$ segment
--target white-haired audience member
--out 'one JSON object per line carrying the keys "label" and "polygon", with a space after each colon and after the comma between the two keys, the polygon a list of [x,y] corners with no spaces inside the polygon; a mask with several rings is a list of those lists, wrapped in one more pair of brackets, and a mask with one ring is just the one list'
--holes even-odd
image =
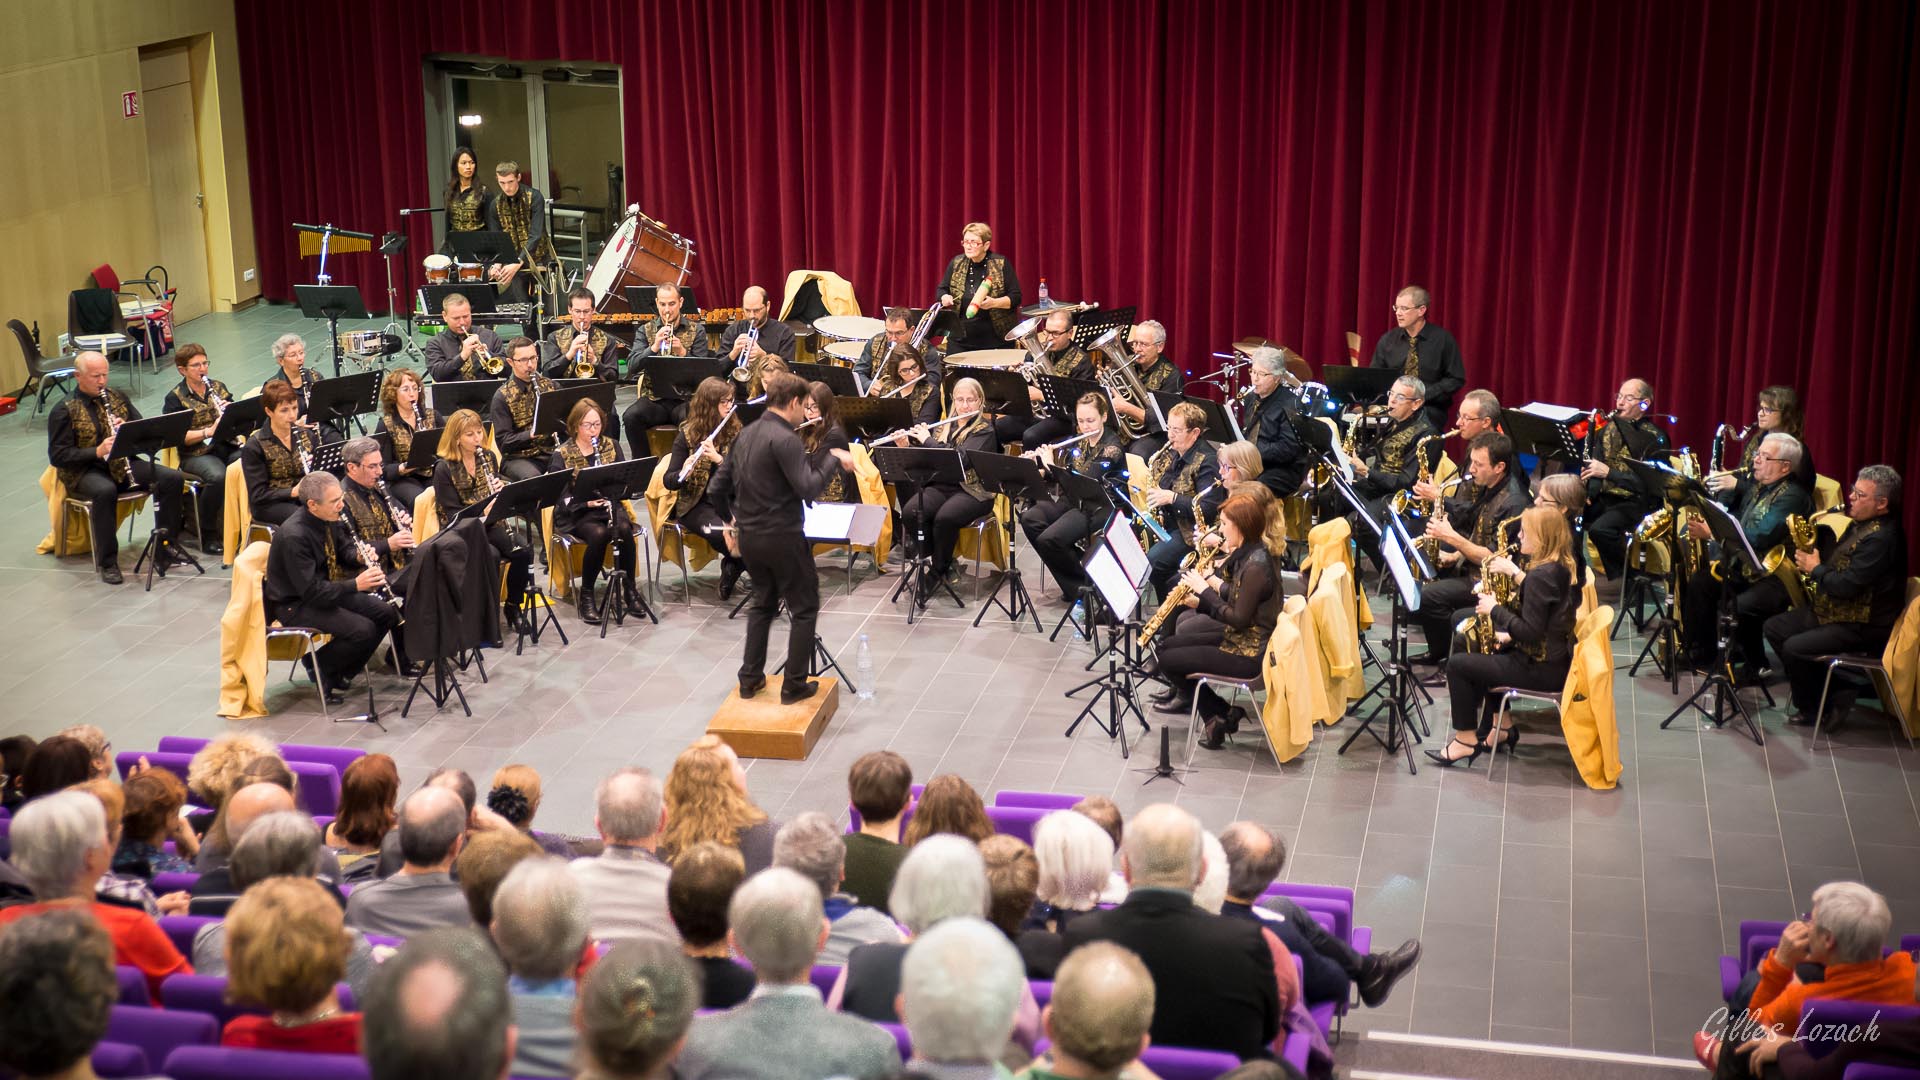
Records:
{"label": "white-haired audience member", "polygon": [[[1040,907],[1036,912],[1047,930],[1062,931],[1075,916],[1094,910],[1109,885],[1116,847],[1109,833],[1090,816],[1070,809],[1045,814],[1034,828],[1033,851],[1038,864],[1037,897]],[[1124,899],[1124,881],[1119,896]]]}
{"label": "white-haired audience member", "polygon": [[48,912],[0,928],[0,1067],[30,1080],[71,1077],[89,1080],[94,1076],[89,1059],[93,1049],[106,1033],[118,993],[114,969],[115,946],[101,923],[78,908]]}
{"label": "white-haired audience member", "polygon": [[1098,825],[1109,835],[1116,857],[1116,863],[1111,868],[1107,887],[1098,898],[1100,904],[1117,904],[1124,901],[1128,890],[1126,880],[1117,862],[1124,838],[1124,819],[1116,803],[1106,796],[1088,796],[1075,804],[1069,809],[1087,817]]}
{"label": "white-haired audience member", "polygon": [[471,926],[471,915],[464,895],[450,872],[465,835],[469,814],[458,794],[443,787],[428,784],[413,792],[401,805],[397,830],[404,865],[392,877],[358,886],[348,898],[346,923],[366,932],[405,938],[434,928]]}
{"label": "white-haired audience member", "polygon": [[890,1078],[901,1066],[896,1043],[887,1032],[856,1017],[827,1010],[809,979],[810,970],[830,933],[816,885],[791,870],[774,866],[751,877],[736,891],[729,910],[733,946],[754,968],[759,982],[746,1004],[695,1020],[674,1068],[679,1080],[787,1080],[794,1077]]}
{"label": "white-haired audience member", "polygon": [[699,977],[691,962],[666,941],[656,938],[622,942],[600,959],[580,983],[577,1019],[581,1052],[581,1080],[663,1080],[672,1075],[671,1062],[680,1051],[700,1000]]}
{"label": "white-haired audience member", "polygon": [[1155,992],[1152,977],[1134,953],[1108,942],[1095,942],[1078,949],[1057,968],[1051,1001],[1042,1014],[1043,1031],[1051,1046],[1045,1060],[1035,1063],[1035,1075],[1082,1080],[1119,1080],[1150,1044],[1148,1034],[1154,1012]]}
{"label": "white-haired audience member", "polygon": [[1024,967],[1015,949],[1000,930],[973,916],[948,919],[917,938],[908,949],[901,973],[900,1011],[914,1048],[908,1072],[948,1080],[991,1080],[1007,1075],[998,1060],[1008,1043],[1026,985]]}
{"label": "white-haired audience member", "polygon": [[[897,872],[889,900],[889,908],[913,939],[945,918],[960,916],[983,918],[988,911],[989,891],[984,862],[978,848],[965,838],[950,834],[935,834],[913,846]],[[896,1007],[901,965],[907,946],[882,943],[855,948],[828,998],[828,1007],[881,1022],[898,1022]]]}
{"label": "white-haired audience member", "polygon": [[573,1019],[577,990],[574,976],[588,938],[588,910],[580,887],[564,861],[547,855],[523,859],[508,873],[493,896],[491,935],[509,971],[508,989],[518,1036],[511,1071],[514,1076],[571,1076],[577,1039]]}
{"label": "white-haired audience member", "polygon": [[574,860],[569,866],[587,899],[592,935],[602,942],[655,938],[677,945],[680,941],[668,913],[669,865],[656,854],[665,817],[662,782],[643,768],[625,767],[602,779],[595,791],[595,826],[604,844],[601,854],[591,859]]}
{"label": "white-haired audience member", "polygon": [[865,905],[840,889],[844,879],[846,846],[837,827],[824,814],[808,811],[782,826],[776,835],[773,851],[774,865],[791,869],[813,882],[822,894],[825,916],[833,929],[818,961],[822,965],[844,966],[853,947],[874,943],[900,943],[905,941],[898,927],[884,913]]}
{"label": "white-haired audience member", "polygon": [[101,802],[90,793],[69,790],[43,796],[25,804],[10,823],[11,863],[32,889],[37,902],[0,909],[0,927],[48,911],[67,909],[88,910],[106,929],[114,944],[115,964],[140,968],[156,998],[160,981],[172,974],[193,972],[190,964],[145,911],[96,902],[94,886],[110,866],[113,853]]}
{"label": "white-haired audience member", "polygon": [[383,962],[363,1003],[362,1052],[368,1062],[372,1080],[493,1080],[506,1077],[517,1033],[512,1021],[506,969],[483,933],[468,926],[428,931],[411,938],[393,957]]}

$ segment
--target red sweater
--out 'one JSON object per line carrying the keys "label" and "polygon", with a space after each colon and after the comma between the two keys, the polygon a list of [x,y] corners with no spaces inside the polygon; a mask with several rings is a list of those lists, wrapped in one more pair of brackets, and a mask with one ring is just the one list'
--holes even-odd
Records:
{"label": "red sweater", "polygon": [[[116,964],[136,967],[146,976],[151,999],[157,1006],[159,983],[171,974],[192,974],[191,965],[152,918],[135,909],[94,902],[85,905],[107,930],[114,944]],[[72,901],[58,901],[50,903],[37,903],[0,909],[0,928],[18,919],[48,911],[81,906]]]}
{"label": "red sweater", "polygon": [[246,1015],[236,1017],[223,1028],[222,1046],[316,1053],[359,1054],[362,1014],[356,1012],[343,1014],[312,1023],[291,1027],[278,1026],[270,1016]]}

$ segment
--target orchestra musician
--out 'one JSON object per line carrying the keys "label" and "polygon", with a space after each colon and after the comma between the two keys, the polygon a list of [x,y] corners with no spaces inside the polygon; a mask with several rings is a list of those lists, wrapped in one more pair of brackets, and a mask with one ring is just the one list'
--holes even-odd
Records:
{"label": "orchestra musician", "polygon": [[394,461],[385,464],[384,477],[394,498],[410,509],[418,497],[432,482],[432,468],[411,469],[407,466],[415,434],[441,427],[443,420],[428,406],[424,386],[418,374],[407,368],[391,368],[387,373],[380,392],[380,418],[375,430],[388,433],[394,449]]}
{"label": "orchestra musician", "polygon": [[[1717,575],[1706,565],[1694,568],[1686,589],[1682,623],[1686,638],[1684,643],[1696,668],[1705,670],[1715,657],[1722,589],[1734,589],[1735,641],[1748,666],[1748,678],[1765,666],[1763,627],[1768,619],[1789,609],[1791,602],[1785,585],[1776,575],[1751,576],[1742,559],[1721,551]],[[1751,441],[1758,450],[1749,458],[1752,483],[1733,488],[1734,501],[1730,508],[1753,551],[1763,557],[1774,546],[1789,542],[1787,526],[1788,515],[1810,515],[1813,507],[1810,491],[1792,480],[1803,453],[1802,444],[1793,436],[1779,431]],[[1688,521],[1689,536],[1701,542],[1713,540],[1706,519],[1695,514]]]}
{"label": "orchestra musician", "polygon": [[1587,481],[1589,499],[1588,534],[1600,556],[1604,575],[1609,579],[1617,578],[1624,569],[1628,536],[1658,504],[1654,494],[1647,492],[1627,463],[1629,459],[1649,461],[1652,455],[1666,456],[1669,442],[1665,433],[1648,418],[1653,390],[1647,380],[1631,377],[1616,392],[1615,407],[1609,422],[1587,438],[1590,446],[1597,443],[1597,449],[1581,470],[1581,478]]}
{"label": "orchestra musician", "polygon": [[[450,417],[440,439],[433,481],[437,511],[443,523],[470,505],[489,502],[504,484],[499,456],[484,446],[487,432],[479,414],[470,409],[460,409]],[[506,566],[506,593],[502,612],[508,626],[522,633],[531,633],[531,626],[522,608],[530,579],[533,551],[521,541],[516,531],[504,522],[496,522],[487,529],[489,542]]]}
{"label": "orchestra musician", "polygon": [[279,526],[269,550],[264,585],[266,618],[284,625],[309,627],[323,631],[331,639],[316,652],[317,677],[329,705],[341,705],[350,682],[360,674],[381,640],[401,622],[398,608],[369,594],[389,583],[379,566],[362,567],[341,523],[345,503],[341,482],[328,472],[313,472],[301,478],[296,495],[302,505]]}
{"label": "orchestra musician", "polygon": [[[1763,634],[1780,659],[1790,683],[1793,711],[1788,723],[1814,724],[1827,665],[1819,658],[1836,654],[1881,654],[1903,609],[1908,571],[1908,550],[1898,514],[1903,484],[1899,473],[1889,465],[1877,464],[1861,468],[1848,495],[1847,515],[1851,520],[1843,536],[1826,553],[1795,551],[1794,563],[1810,582],[1811,602],[1768,619]],[[1828,703],[1829,726],[1844,719],[1851,703],[1838,693],[1840,700]]]}
{"label": "orchestra musician", "polygon": [[181,470],[196,479],[200,485],[196,519],[200,533],[199,546],[204,553],[218,555],[221,551],[221,526],[224,509],[224,484],[227,465],[237,458],[238,443],[217,444],[212,440],[223,409],[235,399],[225,383],[209,378],[209,360],[204,346],[186,342],[177,347],[173,358],[182,379],[163,399],[162,413],[191,412],[193,416],[184,446],[179,449]]}
{"label": "orchestra musician", "polygon": [[[573,500],[571,489],[554,505],[554,532],[573,535],[584,544],[582,570],[575,596],[579,617],[590,626],[601,623],[595,598],[596,583],[603,570],[607,548],[612,545],[618,567],[626,576],[626,594],[622,599],[632,611],[646,610],[636,584],[637,554],[635,522],[626,507],[602,498],[583,503]],[[604,434],[609,421],[598,402],[585,398],[574,405],[567,418],[568,439],[555,450],[549,471],[567,471],[576,475],[583,469],[623,460],[617,439]]]}
{"label": "orchestra musician", "polygon": [[1437,429],[1443,424],[1454,394],[1464,385],[1466,372],[1457,342],[1449,332],[1427,321],[1430,296],[1425,288],[1409,284],[1396,294],[1391,310],[1397,326],[1383,335],[1376,344],[1370,363],[1371,368],[1394,370],[1419,379],[1426,388],[1427,396],[1424,406],[1429,423]]}
{"label": "orchestra musician", "polygon": [[765,289],[757,285],[746,288],[742,301],[742,318],[731,322],[723,332],[718,346],[720,353],[736,367],[746,367],[751,375],[757,375],[765,357],[774,356],[789,365],[795,362],[797,342],[793,329],[782,321],[773,319],[771,304]]}
{"label": "orchestra musician", "polygon": [[[850,451],[850,443],[837,407],[836,395],[826,383],[816,381],[808,384],[808,392],[804,402],[803,426],[800,432],[810,467],[817,466],[822,458],[832,457],[832,450]],[[861,502],[860,493],[856,479],[847,473],[836,469],[830,475],[815,502]]]}
{"label": "orchestra musician", "polygon": [[1279,500],[1296,494],[1306,476],[1308,463],[1306,448],[1286,415],[1294,411],[1297,400],[1284,386],[1285,356],[1280,349],[1262,345],[1249,352],[1251,392],[1242,403],[1243,411],[1238,420],[1244,438],[1254,443],[1260,452],[1262,470],[1257,479],[1268,487]]}
{"label": "orchestra musician", "polygon": [[[1395,493],[1411,489],[1418,478],[1423,458],[1430,470],[1442,451],[1441,442],[1425,411],[1425,387],[1417,377],[1402,376],[1393,383],[1387,398],[1388,427],[1374,442],[1374,460],[1370,463],[1361,455],[1352,460],[1354,493],[1364,502],[1375,521],[1383,520],[1382,508]],[[1377,562],[1379,537],[1371,528],[1364,528],[1348,514],[1358,549]]]}
{"label": "orchestra musician", "polygon": [[1559,511],[1568,521],[1575,564],[1576,585],[1583,587],[1588,583],[1589,570],[1585,552],[1582,522],[1586,503],[1586,487],[1573,473],[1552,473],[1541,478],[1533,505],[1553,508]]}
{"label": "orchestra musician", "polygon": [[[1038,363],[1046,373],[1065,378],[1088,381],[1096,379],[1094,361],[1071,339],[1074,317],[1071,311],[1062,310],[1050,313],[1038,333],[1046,349]],[[1028,448],[1041,446],[1067,436],[1072,431],[1068,419],[1060,417],[1039,417],[1014,435]],[[1044,399],[1038,385],[1029,386],[1029,395],[1037,417]],[[1002,428],[1002,441],[1013,441]],[[1016,418],[1016,428],[1022,422]]]}
{"label": "orchestra musician", "polygon": [[[1186,714],[1195,708],[1193,678],[1202,673],[1248,677],[1259,675],[1263,654],[1285,600],[1275,553],[1266,543],[1268,515],[1281,512],[1276,501],[1263,509],[1253,497],[1233,496],[1220,507],[1218,526],[1223,557],[1206,577],[1190,568],[1180,578],[1189,591],[1183,603],[1188,610],[1175,612],[1173,630],[1157,649],[1157,674],[1174,692],[1154,708],[1163,714]],[[1206,722],[1202,747],[1220,749],[1226,736],[1238,730],[1243,713],[1237,709],[1230,713],[1226,703],[1210,687],[1199,691],[1198,714]]]}
{"label": "orchestra musician", "polygon": [[[1470,447],[1476,437],[1490,431],[1503,431],[1500,421],[1502,408],[1496,396],[1486,389],[1475,389],[1462,397],[1457,408],[1453,434],[1458,436],[1463,447]],[[1461,479],[1452,498],[1468,502],[1478,497],[1479,492],[1463,459],[1458,468]],[[1413,496],[1429,503],[1444,496],[1438,485],[1431,481],[1416,481],[1410,490]],[[1440,453],[1445,456],[1444,444]],[[1437,468],[1438,458],[1433,463]]]}
{"label": "orchestra musician", "polygon": [[[555,266],[557,258],[547,231],[546,200],[538,190],[521,182],[519,165],[511,160],[496,164],[495,174],[498,191],[486,202],[486,216],[489,229],[506,233],[513,247],[512,262],[497,264],[490,271],[491,280],[501,289],[500,301],[510,303],[529,303],[540,288],[539,280],[531,271],[544,270]],[[524,268],[530,271],[526,276],[519,272]]]}
{"label": "orchestra musician", "polygon": [[919,350],[909,344],[902,344],[895,349],[893,358],[889,363],[891,373],[884,373],[870,388],[870,396],[902,396],[901,387],[907,387],[904,393],[914,423],[931,423],[939,419],[941,412],[941,393],[937,374],[925,371]]}
{"label": "orchestra musician", "polygon": [[325,378],[319,371],[304,366],[306,351],[304,341],[298,334],[288,333],[276,338],[271,347],[271,354],[277,366],[276,372],[265,379],[263,386],[279,382],[291,387],[298,403],[298,419],[301,424],[316,428],[316,436],[321,443],[339,442],[345,438],[345,433],[337,423],[329,421],[323,423],[311,415],[311,399],[314,385]]}
{"label": "orchestra musician", "polygon": [[992,229],[984,222],[972,222],[963,227],[960,252],[949,261],[940,283],[940,304],[951,311],[947,341],[948,353],[1003,348],[1006,334],[1017,324],[1021,295],[1019,282],[1009,261],[1003,254],[991,251]]}
{"label": "orchestra musician", "polygon": [[[935,581],[945,580],[956,572],[953,554],[959,532],[993,511],[993,495],[980,485],[974,470],[968,468],[960,485],[939,482],[926,486],[902,501],[902,532],[909,536],[918,535],[927,521]],[[950,424],[936,435],[924,421],[907,432],[916,445],[945,447],[968,453],[1000,453],[1001,442],[984,412],[984,390],[976,378],[957,379],[953,391],[952,415],[958,417],[976,413],[971,419]]]}
{"label": "orchestra musician", "polygon": [[590,289],[580,285],[567,293],[567,317],[565,322],[546,337],[545,343],[552,348],[542,373],[554,378],[575,377],[582,367],[583,358],[590,364],[594,377],[606,382],[618,382],[621,343],[616,338],[594,324],[594,295]]}
{"label": "orchestra musician", "polygon": [[[1164,325],[1155,320],[1146,320],[1130,328],[1127,341],[1136,377],[1149,392],[1178,394],[1184,391],[1183,380],[1176,366],[1163,354],[1167,335]],[[1147,415],[1147,407],[1116,399],[1112,402],[1116,411],[1142,426],[1144,434],[1130,444],[1127,451],[1147,460],[1167,442],[1165,434],[1151,432],[1154,423]]]}
{"label": "orchestra musician", "polygon": [[1199,523],[1210,519],[1227,494],[1212,449],[1203,438],[1206,422],[1205,412],[1192,403],[1182,402],[1167,412],[1167,443],[1147,460],[1147,506],[1170,535],[1168,540],[1156,542],[1148,551],[1150,578],[1158,594],[1164,596],[1170,587],[1181,560],[1192,550],[1192,537]]}
{"label": "orchestra musician", "polygon": [[48,458],[70,497],[88,502],[97,572],[103,583],[117,585],[124,581],[117,562],[117,501],[120,494],[137,485],[150,489],[155,505],[155,530],[161,569],[174,562],[186,562],[185,554],[174,551],[172,539],[180,523],[185,474],[148,460],[129,456],[109,461],[120,423],[142,418],[126,394],[108,386],[108,361],[104,355],[92,350],[80,352],[75,359],[75,391],[48,413]]}
{"label": "orchestra musician", "polygon": [[[891,352],[898,347],[911,343],[913,325],[912,310],[893,306],[885,311],[884,331],[870,338],[853,364],[853,370],[869,386],[868,393],[875,393],[874,386],[881,386],[877,392],[884,393],[889,387],[882,380],[891,380],[891,387],[897,387],[902,380],[892,368]],[[944,366],[940,350],[929,341],[919,346],[923,368],[931,373],[929,381],[940,383],[944,377]]]}
{"label": "orchestra musician", "polygon": [[[652,357],[705,356],[709,351],[707,332],[703,321],[682,316],[684,297],[678,286],[666,283],[655,288],[655,305],[658,318],[644,339],[636,336],[634,355],[636,363]],[[636,401],[623,413],[622,422],[632,453],[637,457],[649,454],[645,433],[648,428],[678,424],[686,418],[687,402],[678,396],[670,385],[658,383],[643,372],[636,375]]]}
{"label": "orchestra musician", "polygon": [[357,533],[376,551],[379,569],[386,575],[386,583],[395,594],[405,596],[409,583],[408,560],[416,544],[409,508],[398,506],[384,487],[384,464],[379,441],[370,437],[358,437],[348,441],[342,449],[344,514],[353,524]]}
{"label": "orchestra musician", "polygon": [[441,255],[456,255],[451,236],[457,233],[482,231],[486,226],[486,204],[488,192],[485,186],[477,182],[477,158],[469,146],[456,147],[450,167],[450,177],[442,196],[445,207],[447,237],[440,250]]}
{"label": "orchestra musician", "polygon": [[535,435],[533,431],[535,407],[539,395],[557,389],[553,381],[537,373],[538,347],[532,339],[522,336],[508,341],[509,377],[494,394],[489,407],[489,415],[498,445],[505,459],[503,473],[508,482],[525,479],[547,472],[556,441],[551,434]]}
{"label": "orchestra musician", "polygon": [[461,293],[448,293],[442,300],[441,309],[445,327],[423,346],[429,376],[437,383],[465,379],[491,379],[500,377],[480,369],[478,351],[484,348],[492,357],[501,358],[505,355],[504,341],[489,326],[474,326],[471,302]]}
{"label": "orchestra musician", "polygon": [[[729,600],[745,563],[730,552],[724,533],[729,514],[720,493],[712,490],[710,480],[739,433],[740,425],[734,414],[734,396],[730,383],[710,376],[698,385],[686,417],[678,429],[662,485],[677,494],[669,516],[687,532],[701,537],[721,557],[720,596]],[[690,471],[686,466],[690,456],[696,460]]]}
{"label": "orchestra musician", "polygon": [[239,454],[247,487],[252,520],[278,526],[303,506],[295,486],[312,468],[312,456],[319,444],[312,428],[298,423],[299,400],[293,388],[285,382],[267,382],[261,392],[267,422],[247,439]]}
{"label": "orchestra musician", "polygon": [[1725,503],[1732,505],[1732,494],[1754,483],[1751,471],[1754,459],[1765,437],[1775,433],[1789,434],[1802,443],[1802,456],[1789,478],[1810,494],[1814,493],[1817,474],[1810,449],[1805,442],[1803,413],[1797,392],[1789,386],[1773,385],[1759,391],[1753,432],[1745,442],[1739,466],[1726,472],[1702,478],[1705,486]]}
{"label": "orchestra musician", "polygon": [[[1520,515],[1531,504],[1510,437],[1496,431],[1484,431],[1469,444],[1467,472],[1472,484],[1466,494],[1443,500],[1441,512],[1428,521],[1425,533],[1443,545],[1437,560],[1436,578],[1422,585],[1420,610],[1412,617],[1426,631],[1428,653],[1411,658],[1415,663],[1438,663],[1449,658],[1457,619],[1473,606],[1473,593],[1492,551],[1510,538],[1499,533],[1501,525]],[[1415,414],[1424,425],[1424,415]]]}
{"label": "orchestra musician", "polygon": [[[1020,524],[1030,544],[1054,577],[1067,603],[1072,604],[1091,584],[1080,564],[1080,548],[1105,520],[1096,507],[1087,507],[1059,497],[1038,502],[1020,514]],[[1075,406],[1077,434],[1084,437],[1072,446],[1057,451],[1043,443],[1026,452],[1047,468],[1059,466],[1086,477],[1119,479],[1124,473],[1124,444],[1111,423],[1111,408],[1105,394],[1089,393],[1082,396]]]}
{"label": "orchestra musician", "polygon": [[[1454,736],[1443,748],[1426,750],[1427,756],[1443,767],[1470,761],[1491,749],[1492,723],[1499,699],[1489,692],[1498,686],[1557,691],[1564,685],[1570,665],[1579,594],[1573,583],[1572,537],[1560,510],[1536,506],[1521,513],[1519,550],[1525,561],[1506,558],[1491,560],[1484,573],[1506,575],[1520,581],[1518,609],[1496,604],[1492,595],[1482,593],[1473,612],[1489,617],[1496,643],[1508,647],[1492,653],[1457,653],[1449,663],[1447,676]],[[1518,731],[1509,724],[1501,729],[1502,745],[1509,750],[1518,742]]]}

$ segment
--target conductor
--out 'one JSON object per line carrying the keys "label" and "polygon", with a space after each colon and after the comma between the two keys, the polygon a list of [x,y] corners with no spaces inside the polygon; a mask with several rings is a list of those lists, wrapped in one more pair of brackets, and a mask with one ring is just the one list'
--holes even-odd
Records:
{"label": "conductor", "polygon": [[733,523],[725,537],[730,552],[745,561],[754,588],[748,610],[746,646],[738,677],[741,698],[751,698],[765,686],[764,668],[771,624],[783,600],[792,619],[780,699],[783,705],[802,701],[817,691],[818,683],[807,678],[819,605],[818,574],[804,536],[802,503],[818,498],[836,467],[852,471],[853,459],[848,451],[832,447],[812,465],[796,428],[803,421],[809,385],[803,378],[777,371],[765,380],[766,411],[740,433],[710,485],[721,505],[732,504]]}

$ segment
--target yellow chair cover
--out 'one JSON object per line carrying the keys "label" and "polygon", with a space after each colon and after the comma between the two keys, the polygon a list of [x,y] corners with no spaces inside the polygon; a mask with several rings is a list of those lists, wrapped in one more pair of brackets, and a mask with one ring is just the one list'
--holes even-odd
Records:
{"label": "yellow chair cover", "polygon": [[[662,457],[654,470],[645,493],[661,566],[670,561],[679,562],[682,546],[681,535],[663,530],[677,497],[677,492],[665,489],[664,476],[670,462],[669,458]],[[685,557],[690,569],[698,571],[719,556],[702,538],[695,534],[687,534],[685,538]]]}
{"label": "yellow chair cover", "polygon": [[1896,696],[1904,713],[1908,733],[1911,737],[1920,738],[1920,576],[1908,580],[1906,605],[1882,655],[1882,660]]}
{"label": "yellow chair cover", "polygon": [[[267,715],[264,699],[270,661],[297,661],[303,653],[297,641],[290,638],[267,641],[263,581],[270,544],[257,540],[240,553],[233,564],[229,602],[221,620],[219,703],[216,714],[229,719],[252,719]],[[329,639],[324,634],[314,636],[316,647]]]}
{"label": "yellow chair cover", "polygon": [[1561,696],[1560,715],[1562,729],[1573,760],[1584,782],[1593,789],[1614,789],[1622,770],[1613,689],[1614,665],[1609,632],[1615,611],[1611,606],[1599,606],[1580,620],[1573,659]]}
{"label": "yellow chair cover", "polygon": [[250,498],[240,460],[237,458],[227,466],[224,488],[224,509],[222,527],[223,549],[223,565],[233,565],[233,561],[250,531],[251,523]]}
{"label": "yellow chair cover", "polygon": [[1364,681],[1358,643],[1359,634],[1354,625],[1346,576],[1348,571],[1345,565],[1335,562],[1320,576],[1306,603],[1316,624],[1319,667],[1327,689],[1329,714],[1326,723],[1336,722],[1344,713],[1347,702],[1356,700],[1364,694]]}
{"label": "yellow chair cover", "polygon": [[1280,615],[1262,661],[1266,695],[1261,711],[1262,726],[1277,759],[1282,762],[1293,760],[1312,742],[1314,721],[1312,715],[1311,686],[1316,680],[1302,643],[1299,620],[1304,611],[1294,608],[1290,601],[1289,610]]}
{"label": "yellow chair cover", "polygon": [[1308,594],[1312,595],[1324,570],[1336,563],[1346,568],[1348,580],[1353,583],[1354,615],[1359,632],[1370,628],[1373,622],[1370,606],[1362,589],[1358,586],[1350,541],[1350,527],[1344,518],[1336,518],[1314,526],[1307,534],[1308,553],[1302,567],[1309,569]]}
{"label": "yellow chair cover", "polygon": [[[1302,596],[1293,596],[1286,600],[1282,614],[1294,618],[1302,643],[1302,650],[1309,676],[1301,696],[1306,704],[1309,723],[1332,723],[1338,716],[1333,707],[1334,699],[1330,693],[1332,689],[1322,664],[1318,627],[1307,598]],[[1342,699],[1339,705],[1344,712],[1345,703]]]}
{"label": "yellow chair cover", "polygon": [[803,284],[810,279],[816,282],[821,301],[831,315],[862,315],[852,284],[833,271],[798,269],[789,273],[783,287],[783,304],[779,317],[786,320],[795,295]]}
{"label": "yellow chair cover", "polygon": [[1010,502],[1005,496],[995,495],[993,502],[993,517],[999,526],[978,530],[970,527],[957,534],[954,559],[979,559],[1003,570],[1007,565],[1007,528],[1010,518]]}
{"label": "yellow chair cover", "polygon": [[[854,460],[855,479],[860,495],[860,503],[890,507],[888,490],[866,446],[856,443],[849,448]],[[870,546],[856,546],[856,550],[869,552],[880,572],[884,574],[886,561],[891,547],[893,523],[889,512],[875,545]],[[846,545],[830,544],[816,544],[814,548],[815,555],[843,550]]]}
{"label": "yellow chair cover", "polygon": [[430,485],[416,497],[413,510],[413,528],[416,544],[424,543],[439,530],[437,507],[437,497],[434,489]]}
{"label": "yellow chair cover", "polygon": [[[90,554],[91,548],[86,513],[66,507],[67,491],[56,470],[49,464],[40,477],[40,486],[47,495],[50,531],[36,546],[37,553],[64,557],[69,555]],[[145,505],[146,497],[119,502],[116,507],[116,529]]]}
{"label": "yellow chair cover", "polygon": [[1590,572],[1587,582],[1581,588],[1581,601],[1576,613],[1577,621],[1583,619],[1598,606],[1598,599],[1597,588]]}

